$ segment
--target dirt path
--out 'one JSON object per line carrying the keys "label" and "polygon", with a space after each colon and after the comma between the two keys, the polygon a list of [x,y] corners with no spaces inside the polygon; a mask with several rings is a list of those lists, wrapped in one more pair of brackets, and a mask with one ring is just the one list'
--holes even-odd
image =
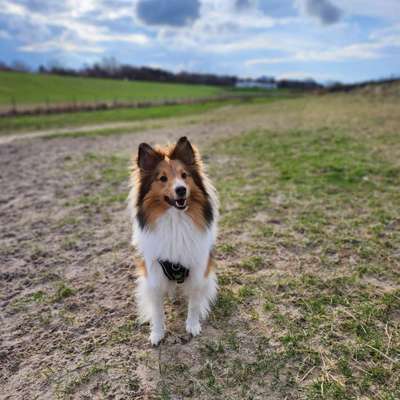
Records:
{"label": "dirt path", "polygon": [[[200,123],[180,127],[171,121],[170,127],[131,134],[92,138],[58,138],[50,141],[37,138],[55,131],[31,133],[3,139],[12,139],[0,145],[0,219],[1,223],[0,280],[1,331],[0,348],[0,398],[8,399],[98,398],[148,398],[157,386],[155,360],[161,355],[147,345],[146,329],[136,327],[133,296],[134,282],[133,252],[129,244],[130,229],[124,202],[113,200],[113,194],[126,195],[128,181],[125,176],[113,175],[114,163],[122,163],[128,172],[128,159],[140,142],[162,143],[175,140],[183,134],[201,146],[220,136],[231,135],[259,125],[260,121],[222,122],[210,122],[207,116]],[[167,338],[174,352],[184,354],[191,350],[181,325],[182,318],[177,318],[177,325],[170,321],[174,333]],[[113,124],[112,127],[129,127],[131,124]],[[205,325],[205,336],[214,328]],[[105,128],[99,125],[90,129]]]}
{"label": "dirt path", "polygon": [[[130,122],[106,123],[86,125],[78,127],[52,128],[54,129],[39,130],[8,134],[0,136],[0,145],[26,139],[34,139],[57,135],[61,135],[76,134],[88,132],[95,132],[105,130],[123,130],[135,132],[139,126],[144,131],[151,129],[149,128],[156,123],[152,121],[136,121],[134,122]],[[161,125],[168,125],[168,120],[162,120]],[[181,118],[181,123],[185,123],[185,118]]]}
{"label": "dirt path", "polygon": [[52,129],[35,131],[31,131],[20,133],[5,135],[0,136],[0,145],[9,143],[13,142],[17,140],[28,139],[32,139],[44,137],[59,134],[77,133],[97,131],[107,129],[124,129],[135,128],[139,123],[124,122],[122,123],[108,123],[92,125],[87,125],[79,127],[72,127]]}

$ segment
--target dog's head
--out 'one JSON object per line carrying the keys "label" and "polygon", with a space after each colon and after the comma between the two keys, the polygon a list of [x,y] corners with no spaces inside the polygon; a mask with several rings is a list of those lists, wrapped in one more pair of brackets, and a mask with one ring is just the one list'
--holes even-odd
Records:
{"label": "dog's head", "polygon": [[181,137],[175,145],[164,148],[154,148],[146,143],[140,143],[136,162],[137,164],[138,178],[137,215],[142,228],[147,224],[154,222],[160,216],[169,209],[173,208],[181,212],[187,212],[194,218],[199,225],[209,224],[212,219],[212,212],[204,182],[200,157],[198,151],[194,148],[186,137]]}

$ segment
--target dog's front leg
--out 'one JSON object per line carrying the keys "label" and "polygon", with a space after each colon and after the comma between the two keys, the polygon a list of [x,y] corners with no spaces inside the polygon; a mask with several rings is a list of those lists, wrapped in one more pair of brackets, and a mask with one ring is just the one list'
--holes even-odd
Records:
{"label": "dog's front leg", "polygon": [[200,288],[192,288],[188,296],[188,313],[186,323],[186,331],[194,336],[200,335],[201,329],[200,319],[201,313],[201,297],[202,293]]}
{"label": "dog's front leg", "polygon": [[217,280],[214,272],[211,272],[206,278],[199,278],[189,283],[185,289],[188,300],[188,313],[186,323],[186,331],[196,337],[201,331],[200,319],[205,319],[209,313],[211,304],[215,301],[217,290]]}
{"label": "dog's front leg", "polygon": [[159,281],[152,279],[154,277],[148,276],[142,276],[138,278],[137,285],[136,296],[139,314],[139,319],[142,323],[146,322],[150,322],[151,333],[149,339],[152,344],[156,345],[161,341],[165,334],[164,313],[163,304],[165,293],[165,291]]}
{"label": "dog's front leg", "polygon": [[151,322],[150,320],[151,330],[150,336],[149,338],[152,345],[157,346],[163,338],[165,334],[164,307],[163,303],[164,299],[164,296],[161,290],[154,289],[156,290],[152,290],[150,303],[151,315]]}

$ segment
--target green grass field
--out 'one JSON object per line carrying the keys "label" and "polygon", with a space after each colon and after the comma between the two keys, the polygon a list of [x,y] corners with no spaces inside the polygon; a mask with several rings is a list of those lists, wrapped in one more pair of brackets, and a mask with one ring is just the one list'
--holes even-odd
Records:
{"label": "green grass field", "polygon": [[12,72],[0,72],[0,104],[8,105],[14,100],[17,104],[56,103],[81,102],[88,102],[121,100],[128,101],[157,100],[214,96],[223,93],[222,89],[213,86],[146,82],[138,82],[104,79],[73,77],[68,77]]}
{"label": "green grass field", "polygon": [[87,112],[65,113],[46,115],[22,116],[0,118],[0,135],[25,131],[31,131],[83,126],[110,123],[142,121],[147,120],[189,116],[199,114],[229,105],[233,106],[243,104],[266,104],[280,100],[284,100],[295,96],[286,91],[282,90],[271,94],[262,98],[239,100],[216,101],[199,104],[187,104],[158,106],[146,108],[126,108]]}

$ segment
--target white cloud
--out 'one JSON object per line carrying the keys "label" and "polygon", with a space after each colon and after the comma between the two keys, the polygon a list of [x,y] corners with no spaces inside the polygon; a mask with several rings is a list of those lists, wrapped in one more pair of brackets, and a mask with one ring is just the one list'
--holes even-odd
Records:
{"label": "white cloud", "polygon": [[[262,40],[259,32],[270,30],[279,26],[289,25],[299,21],[299,17],[273,18],[254,7],[250,7],[238,10],[233,0],[202,0],[199,18],[189,27],[184,26],[174,27],[162,27],[148,26],[139,19],[135,17],[135,24],[154,33],[157,43],[170,49],[222,53],[236,52],[261,48],[265,47],[266,41],[273,45],[272,41],[264,35]],[[276,42],[274,48],[278,47]]]}
{"label": "white cloud", "polygon": [[69,19],[64,17],[61,17],[56,20],[48,24],[50,25],[63,27],[81,39],[91,43],[119,41],[132,43],[140,45],[147,45],[151,40],[144,34],[128,34],[114,33],[108,29],[94,25],[92,25]]}
{"label": "white cloud", "polygon": [[55,39],[40,43],[35,43],[33,44],[20,46],[18,49],[23,52],[30,53],[46,53],[52,51],[59,51],[67,53],[96,53],[96,54],[104,52],[104,48],[97,46],[91,46],[70,41],[66,41],[61,38]]}
{"label": "white cloud", "polygon": [[275,78],[280,80],[283,79],[294,79],[301,80],[314,79],[323,80],[330,79],[330,76],[326,75],[320,75],[320,74],[317,76],[314,74],[302,71],[291,71],[280,74],[278,74]]}
{"label": "white cloud", "polygon": [[376,30],[370,33],[369,37],[371,41],[374,41],[378,43],[383,47],[399,47],[400,45],[400,23],[383,29]]}
{"label": "white cloud", "polygon": [[293,71],[291,72],[287,72],[276,76],[276,79],[282,80],[283,79],[293,79],[302,80],[311,79],[312,76],[313,75],[306,72],[297,71]]}
{"label": "white cloud", "polygon": [[7,39],[11,38],[11,35],[7,32],[3,30],[0,30],[0,39]]}
{"label": "white cloud", "polygon": [[310,51],[300,52],[296,54],[295,59],[298,61],[305,61],[303,62],[312,61],[337,62],[351,60],[359,60],[374,59],[380,57],[380,55],[377,51],[381,47],[377,44],[359,43],[337,48],[320,51]]}
{"label": "white cloud", "polygon": [[360,16],[366,16],[376,18],[383,18],[387,20],[400,20],[400,0],[334,0],[335,5],[342,9],[347,15]]}
{"label": "white cloud", "polygon": [[[275,31],[269,28],[274,28],[279,25],[287,25],[295,23],[294,19],[274,20],[268,17],[264,20],[256,16],[253,26],[251,17],[247,16],[240,19],[239,25],[231,21],[227,17],[217,14],[206,19],[202,19],[198,21],[189,29],[174,30],[172,29],[162,29],[158,31],[157,39],[160,44],[169,48],[181,50],[184,49],[197,52],[218,54],[239,53],[245,51],[264,50],[268,50],[286,51],[290,49],[294,49],[302,43],[305,47],[309,46],[309,40],[302,38],[300,41],[290,35]],[[264,30],[267,33],[259,33]]]}
{"label": "white cloud", "polygon": [[6,0],[2,0],[1,2],[0,0],[0,9],[1,13],[19,16],[27,16],[27,10],[21,5],[12,3]]}
{"label": "white cloud", "polygon": [[362,43],[356,43],[340,47],[335,47],[325,50],[298,50],[284,57],[268,57],[251,59],[246,61],[245,65],[249,66],[256,65],[281,64],[286,63],[301,62],[305,63],[310,62],[337,62],[361,60],[369,60],[381,58],[385,56],[383,50],[390,46],[400,47],[400,36],[388,36],[385,38],[380,38],[374,41]]}
{"label": "white cloud", "polygon": [[29,9],[25,6],[21,4],[15,4],[8,0],[0,0],[0,14],[7,15],[13,18],[21,18],[21,31],[23,28],[23,21],[28,21],[31,25],[43,30],[45,27],[55,29],[61,29],[61,31],[55,34],[49,30],[45,36],[49,39],[34,40],[31,36],[23,35],[23,39],[24,43],[19,46],[19,50],[26,52],[41,52],[58,51],[72,53],[83,53],[87,52],[92,53],[100,53],[104,51],[104,47],[98,45],[98,43],[113,42],[125,42],[141,46],[150,44],[150,38],[142,33],[133,33],[123,34],[111,31],[109,28],[91,23],[85,17],[88,13],[101,11],[105,13],[106,9],[101,7],[97,1],[93,0],[68,0],[64,3],[62,10],[49,11],[50,15],[46,15],[41,12]]}

